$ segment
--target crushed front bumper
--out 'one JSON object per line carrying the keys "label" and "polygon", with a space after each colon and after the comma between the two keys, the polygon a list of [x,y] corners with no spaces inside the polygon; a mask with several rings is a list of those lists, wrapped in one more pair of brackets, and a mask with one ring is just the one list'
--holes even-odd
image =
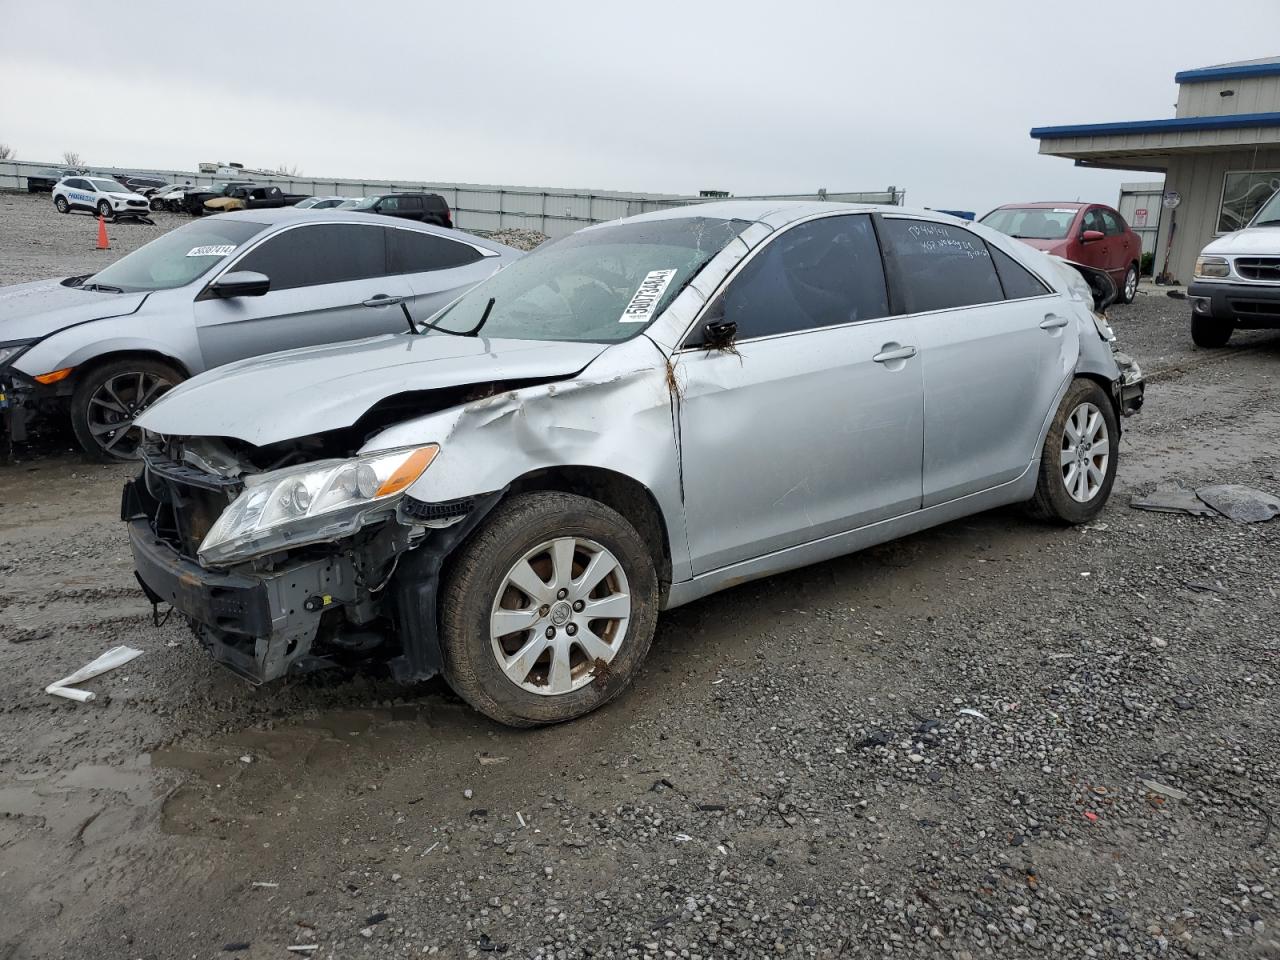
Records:
{"label": "crushed front bumper", "polygon": [[274,571],[245,575],[230,571],[209,570],[180,555],[174,547],[156,537],[145,517],[127,518],[129,538],[137,579],[152,604],[168,603],[189,621],[213,659],[256,684],[282,677],[293,668],[304,666],[310,656],[325,608],[334,603],[334,593],[352,592],[349,568],[339,557],[296,564]]}
{"label": "crushed front bumper", "polygon": [[1116,381],[1113,388],[1115,392],[1117,404],[1122,415],[1127,416],[1134,415],[1143,405],[1145,389],[1145,378],[1138,363],[1126,354],[1116,351],[1113,356],[1121,373],[1120,378]]}

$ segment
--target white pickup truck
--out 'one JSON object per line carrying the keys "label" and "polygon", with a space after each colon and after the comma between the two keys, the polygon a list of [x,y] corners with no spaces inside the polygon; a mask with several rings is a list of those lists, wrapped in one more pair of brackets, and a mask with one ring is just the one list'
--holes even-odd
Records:
{"label": "white pickup truck", "polygon": [[1280,192],[1276,192],[1262,207],[1245,228],[1215,239],[1203,249],[1196,263],[1194,280],[1187,290],[1192,309],[1191,330],[1193,342],[1202,347],[1220,347],[1225,345],[1235,329],[1280,328]]}

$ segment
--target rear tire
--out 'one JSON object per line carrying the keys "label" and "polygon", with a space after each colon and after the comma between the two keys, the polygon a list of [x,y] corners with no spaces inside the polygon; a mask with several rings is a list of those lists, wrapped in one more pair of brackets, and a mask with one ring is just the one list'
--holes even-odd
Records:
{"label": "rear tire", "polygon": [[[613,699],[627,686],[649,649],[655,630],[659,591],[653,561],[642,538],[624,517],[598,501],[557,491],[520,494],[498,506],[477,533],[460,549],[445,578],[440,599],[444,676],[454,691],[477,710],[504,724],[521,727],[563,722],[585,715]],[[603,570],[602,580],[590,581]]]}
{"label": "rear tire", "polygon": [[89,457],[100,462],[116,462],[136,459],[142,430],[133,426],[133,420],[151,403],[185,378],[177,368],[161,361],[137,356],[110,362],[91,369],[81,377],[72,395],[70,410],[71,422],[77,439]]}
{"label": "rear tire", "polygon": [[59,195],[54,198],[54,205],[56,210],[61,214],[68,214],[70,208],[69,203],[64,196]]}
{"label": "rear tire", "polygon": [[1210,316],[1204,316],[1193,313],[1191,319],[1191,333],[1193,342],[1198,346],[1204,348],[1219,348],[1225,346],[1229,340],[1234,330],[1234,325],[1229,322],[1216,319]]}
{"label": "rear tire", "polygon": [[1115,479],[1118,462],[1119,424],[1111,399],[1097,382],[1081,378],[1074,381],[1065,395],[1051,424],[1042,449],[1039,474],[1035,494],[1027,506],[1035,518],[1073,525],[1091,521],[1102,511],[1108,499]]}

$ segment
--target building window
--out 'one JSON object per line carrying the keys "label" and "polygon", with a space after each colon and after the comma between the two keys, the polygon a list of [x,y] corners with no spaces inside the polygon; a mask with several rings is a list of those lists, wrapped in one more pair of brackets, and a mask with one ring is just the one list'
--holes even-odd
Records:
{"label": "building window", "polygon": [[1224,186],[1217,228],[1217,233],[1226,233],[1243,228],[1253,217],[1260,208],[1280,187],[1280,171],[1227,172],[1224,179]]}

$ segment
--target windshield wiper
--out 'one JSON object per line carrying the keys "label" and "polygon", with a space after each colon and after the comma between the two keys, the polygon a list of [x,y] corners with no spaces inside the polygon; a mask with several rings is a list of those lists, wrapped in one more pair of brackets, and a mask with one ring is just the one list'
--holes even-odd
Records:
{"label": "windshield wiper", "polygon": [[411,332],[415,334],[419,333],[421,328],[429,329],[456,336],[462,336],[467,337],[478,336],[479,332],[488,320],[497,299],[491,296],[478,323],[469,330],[461,331],[454,330],[425,321],[417,323],[413,320],[407,306],[404,302],[400,303]]}
{"label": "windshield wiper", "polygon": [[124,293],[123,288],[113,285],[97,283],[84,283],[79,287],[84,290],[93,290],[102,292],[117,293]]}

